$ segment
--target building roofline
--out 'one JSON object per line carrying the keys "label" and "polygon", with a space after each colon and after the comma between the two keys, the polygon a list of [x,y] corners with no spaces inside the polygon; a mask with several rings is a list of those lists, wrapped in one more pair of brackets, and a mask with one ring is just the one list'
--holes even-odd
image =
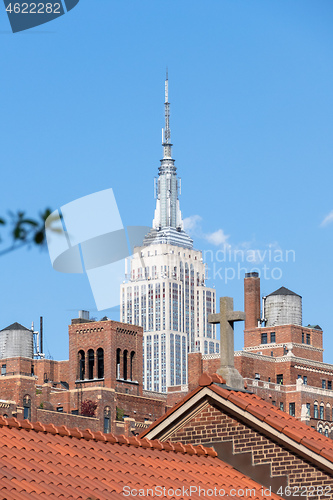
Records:
{"label": "building roofline", "polygon": [[166,415],[155,422],[140,434],[141,438],[147,436],[151,438],[168,439],[177,429],[182,427],[205,407],[212,403],[216,404],[234,416],[250,425],[260,432],[291,450],[332,473],[333,467],[333,442],[302,422],[280,410],[270,403],[265,401],[257,395],[235,390],[230,390],[217,381],[215,374],[211,376],[207,373],[203,373],[199,381],[200,386],[194,390],[170,410]]}
{"label": "building roofline", "polygon": [[113,434],[105,434],[100,431],[94,432],[89,429],[81,431],[77,428],[69,428],[65,425],[59,426],[52,424],[43,424],[39,422],[31,422],[27,420],[20,421],[13,417],[8,419],[0,415],[0,427],[4,427],[20,429],[31,431],[53,434],[53,435],[68,436],[75,439],[79,439],[99,441],[115,444],[146,448],[153,448],[166,451],[192,455],[218,457],[214,449],[200,445],[196,446],[190,445],[185,445],[181,443],[171,443],[167,442],[163,443],[157,440],[150,440],[146,438],[139,438],[135,436],[127,438],[123,435],[117,436]]}

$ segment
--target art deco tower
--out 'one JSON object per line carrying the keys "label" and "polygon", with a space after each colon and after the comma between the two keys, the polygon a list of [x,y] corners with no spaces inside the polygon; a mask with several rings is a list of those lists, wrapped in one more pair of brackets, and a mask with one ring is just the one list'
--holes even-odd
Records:
{"label": "art deco tower", "polygon": [[165,392],[169,386],[184,386],[188,384],[187,363],[187,353],[197,351],[207,355],[219,352],[219,342],[216,338],[215,325],[207,324],[208,314],[215,312],[216,301],[215,290],[205,286],[205,268],[201,251],[193,250],[193,242],[184,230],[179,203],[180,181],[177,177],[175,161],[172,157],[172,149],[170,129],[170,106],[168,98],[168,75],[165,82],[165,127],[162,131],[163,158],[159,170],[159,176],[155,185],[156,195],[156,206],[152,228],[144,239],[142,247],[136,248],[136,252],[130,263],[130,272],[126,276],[127,282],[121,285],[121,321],[142,326],[144,330],[144,389]]}

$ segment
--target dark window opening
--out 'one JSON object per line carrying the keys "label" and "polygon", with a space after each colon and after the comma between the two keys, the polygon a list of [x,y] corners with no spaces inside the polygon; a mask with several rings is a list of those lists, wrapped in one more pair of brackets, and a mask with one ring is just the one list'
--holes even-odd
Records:
{"label": "dark window opening", "polygon": [[24,420],[25,419],[31,420],[31,399],[29,395],[26,395],[23,399],[24,416]]}
{"label": "dark window opening", "polygon": [[322,380],[322,388],[325,389],[326,389],[326,380]]}
{"label": "dark window opening", "polygon": [[111,431],[110,424],[111,412],[110,407],[105,407],[104,412],[104,433],[110,433]]}
{"label": "dark window opening", "polygon": [[261,344],[267,344],[267,333],[262,333],[261,336]]}
{"label": "dark window opening", "polygon": [[116,378],[119,379],[120,379],[120,355],[121,351],[119,347],[116,352]]}
{"label": "dark window opening", "polygon": [[310,340],[310,334],[306,334],[306,344],[310,345],[311,341],[310,343],[311,338]]}
{"label": "dark window opening", "polygon": [[324,420],[322,419],[324,419],[324,407],[322,404],[320,407],[320,419]]}
{"label": "dark window opening", "polygon": [[255,378],[256,380],[260,380],[260,374],[259,373],[255,373]]}
{"label": "dark window opening", "polygon": [[97,351],[97,377],[100,379],[104,378],[104,352],[102,348],[98,348]]}
{"label": "dark window opening", "polygon": [[276,383],[282,385],[283,385],[283,374],[279,374],[278,376],[277,374],[277,379]]}
{"label": "dark window opening", "polygon": [[305,336],[303,331],[302,334],[302,343],[305,343]]}
{"label": "dark window opening", "polygon": [[276,341],[276,336],[275,332],[271,332],[270,335],[270,341],[271,343],[275,343]]}
{"label": "dark window opening", "polygon": [[57,412],[63,412],[63,408],[64,407],[61,406],[57,407]]}
{"label": "dark window opening", "polygon": [[32,363],[31,368],[31,375],[34,376],[34,366]]}
{"label": "dark window opening", "polygon": [[291,416],[295,416],[295,403],[293,402],[291,403],[289,403],[289,413]]}
{"label": "dark window opening", "polygon": [[88,377],[90,380],[94,378],[94,352],[91,348],[88,352]]}
{"label": "dark window opening", "polygon": [[133,351],[131,351],[130,358],[130,380],[133,380],[133,372],[135,356],[135,352]]}
{"label": "dark window opening", "polygon": [[127,358],[128,352],[126,349],[123,354],[123,379],[126,380],[127,380],[127,364],[128,360]]}
{"label": "dark window opening", "polygon": [[332,381],[328,381],[327,384],[327,389],[331,390],[332,388]]}
{"label": "dark window opening", "polygon": [[316,402],[314,405],[314,418],[318,418],[318,405]]}
{"label": "dark window opening", "polygon": [[303,384],[306,385],[307,385],[307,376],[303,376]]}
{"label": "dark window opening", "polygon": [[[80,380],[84,380],[85,378],[85,354],[83,350],[82,350],[78,352],[79,360],[79,378]],[[45,377],[45,374],[44,375]]]}
{"label": "dark window opening", "polygon": [[1,375],[6,375],[6,364],[2,364],[1,369]]}
{"label": "dark window opening", "polygon": [[282,402],[280,402],[280,410],[283,411],[284,411],[284,403]]}

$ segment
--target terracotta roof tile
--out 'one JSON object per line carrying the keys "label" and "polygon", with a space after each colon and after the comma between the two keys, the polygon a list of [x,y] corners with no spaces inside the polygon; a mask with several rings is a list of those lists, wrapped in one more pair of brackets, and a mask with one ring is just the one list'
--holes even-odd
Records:
{"label": "terracotta roof tile", "polygon": [[[260,485],[218,459],[214,450],[203,446],[195,446],[144,439],[119,437],[86,431],[82,432],[62,426],[35,424],[28,422],[19,422],[15,419],[0,419],[0,496],[9,500],[44,500],[52,498],[75,499],[86,499],[90,497],[100,500],[119,500],[124,498],[124,487],[139,489],[162,487],[173,489],[192,486],[210,488],[214,486],[225,489],[227,494],[231,488],[244,488],[250,485],[258,490],[257,499],[264,500]],[[199,500],[199,493],[191,494],[191,500]],[[273,494],[268,500],[280,500],[278,496]],[[180,499],[189,497],[176,495]]]}

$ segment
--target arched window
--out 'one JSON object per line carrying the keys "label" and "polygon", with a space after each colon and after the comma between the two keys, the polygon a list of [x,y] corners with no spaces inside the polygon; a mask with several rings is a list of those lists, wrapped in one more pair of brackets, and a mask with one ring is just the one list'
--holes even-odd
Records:
{"label": "arched window", "polygon": [[131,351],[130,358],[130,380],[133,380],[134,361],[135,359],[135,352],[133,351]]}
{"label": "arched window", "polygon": [[104,410],[104,433],[109,433],[111,432],[110,425],[111,411],[110,407],[106,406]]}
{"label": "arched window", "polygon": [[316,401],[314,404],[314,418],[318,418],[318,404]]}
{"label": "arched window", "polygon": [[97,351],[97,378],[100,379],[104,378],[104,352],[102,348],[98,348]]}
{"label": "arched window", "polygon": [[88,377],[89,379],[93,379],[94,377],[94,352],[91,348],[88,352]]}
{"label": "arched window", "polygon": [[325,416],[325,420],[329,420],[328,421],[330,420],[331,410],[330,403],[327,403],[326,406]]}
{"label": "arched window", "polygon": [[126,349],[123,354],[123,379],[126,380],[127,380],[127,366],[128,358],[127,360],[128,352]]}
{"label": "arched window", "polygon": [[24,420],[25,419],[31,420],[31,399],[29,395],[25,395],[23,399],[24,416]]}
{"label": "arched window", "polygon": [[120,356],[121,350],[119,347],[116,352],[116,378],[119,379],[120,379]]}
{"label": "arched window", "polygon": [[84,380],[85,378],[85,352],[82,350],[80,350],[78,354],[78,364],[79,378],[80,380]]}
{"label": "arched window", "polygon": [[320,408],[320,416],[319,418],[323,420],[324,418],[324,405],[325,404],[321,403]]}

